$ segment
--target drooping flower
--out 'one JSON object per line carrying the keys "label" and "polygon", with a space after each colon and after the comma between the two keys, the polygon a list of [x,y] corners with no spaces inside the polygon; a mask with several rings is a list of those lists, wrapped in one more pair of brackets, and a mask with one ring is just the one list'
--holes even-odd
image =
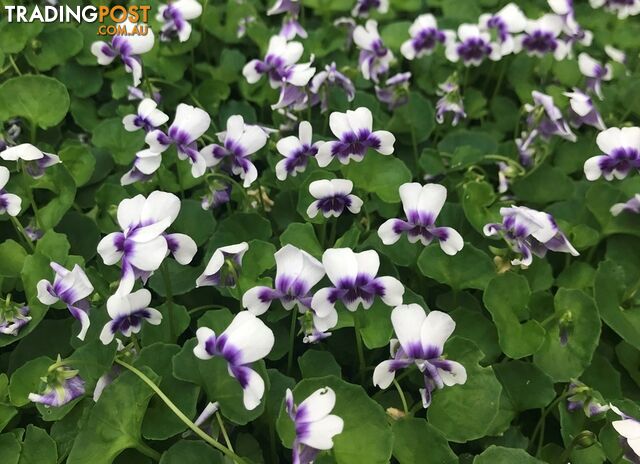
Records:
{"label": "drooping flower", "polygon": [[284,37],[288,40],[291,40],[298,35],[302,38],[307,38],[307,33],[301,25],[298,20],[300,9],[300,3],[296,0],[276,0],[273,6],[267,11],[267,15],[269,16],[277,14],[285,14],[279,35]]}
{"label": "drooping flower", "polygon": [[150,95],[145,94],[145,92],[139,88],[132,86],[127,86],[127,99],[130,101],[142,100],[146,98],[151,98],[157,103],[161,102],[161,97],[160,93],[153,88],[153,93]]}
{"label": "drooping flower", "polygon": [[495,42],[491,42],[491,36],[488,32],[481,30],[479,26],[474,24],[461,24],[458,28],[457,33],[458,41],[452,40],[446,44],[445,55],[448,60],[452,62],[457,62],[461,60],[465,66],[478,66],[487,58],[493,61],[498,61],[502,56],[501,47]]}
{"label": "drooping flower", "polygon": [[146,199],[142,194],[121,201],[118,207],[117,220],[123,232],[113,232],[104,237],[98,245],[98,252],[106,265],[113,265],[121,261],[121,280],[117,291],[121,294],[131,293],[136,279],[140,278],[145,282],[150,275],[159,268],[166,256],[171,253],[180,264],[189,264],[198,249],[195,243],[190,237],[183,234],[165,234],[166,229],[176,220],[181,207],[179,198],[173,194],[154,190]]}
{"label": "drooping flower", "polygon": [[312,299],[311,306],[315,314],[321,318],[337,320],[335,305],[340,300],[350,312],[355,312],[361,304],[366,309],[370,309],[377,295],[387,306],[395,306],[401,304],[404,291],[404,287],[398,279],[389,276],[377,277],[380,262],[377,252],[373,250],[369,250],[357,253],[349,248],[337,248],[326,250],[323,255],[322,262],[327,275],[334,286],[321,289],[316,292]]}
{"label": "drooping flower", "polygon": [[568,45],[562,40],[559,37],[563,29],[564,23],[562,17],[555,14],[546,14],[535,20],[527,20],[524,33],[515,38],[515,46],[514,51],[518,52],[523,49],[528,55],[542,57],[549,53],[553,54],[554,58],[558,60],[564,59],[569,51]]}
{"label": "drooping flower", "polygon": [[617,203],[613,205],[610,209],[610,211],[613,216],[617,216],[624,212],[628,212],[636,214],[640,214],[640,194],[636,194],[636,195],[624,203]]}
{"label": "drooping flower", "polygon": [[441,125],[444,121],[445,113],[452,113],[452,119],[451,123],[454,127],[459,123],[460,119],[466,118],[466,113],[464,110],[464,105],[460,90],[456,73],[454,73],[444,82],[438,85],[437,95],[442,97],[436,102],[436,121]]}
{"label": "drooping flower", "polygon": [[389,7],[389,0],[356,0],[356,4],[353,8],[351,12],[351,16],[358,18],[367,18],[370,14],[371,10],[376,10],[380,14],[387,14]]}
{"label": "drooping flower", "polygon": [[50,265],[55,273],[53,284],[44,278],[37,283],[37,297],[42,304],[50,306],[61,300],[66,305],[72,316],[81,323],[81,329],[77,337],[83,341],[90,324],[88,313],[89,309],[89,302],[87,297],[93,292],[94,288],[83,270],[79,265],[75,265],[71,271],[56,263],[51,261]]}
{"label": "drooping flower", "polygon": [[583,410],[586,417],[592,417],[607,411],[610,409],[609,405],[603,404],[602,399],[598,393],[579,380],[572,379],[567,392],[567,410],[571,412],[581,409]]}
{"label": "drooping flower", "polygon": [[0,152],[0,158],[6,161],[21,161],[25,162],[26,170],[32,177],[37,178],[41,177],[44,173],[45,169],[56,164],[60,163],[60,159],[57,155],[41,151],[36,147],[28,143],[24,143],[16,146],[9,147]]}
{"label": "drooping flower", "polygon": [[256,167],[250,160],[250,156],[264,146],[267,140],[267,135],[263,129],[258,126],[245,124],[243,117],[239,115],[235,115],[228,118],[226,131],[217,135],[221,144],[211,144],[206,146],[199,152],[207,167],[217,166],[223,159],[227,161],[232,172],[244,180],[243,186],[248,187],[256,180],[258,175]]}
{"label": "drooping flower", "polygon": [[392,310],[391,319],[397,339],[391,341],[390,349],[392,359],[384,361],[375,368],[373,375],[373,384],[384,390],[389,387],[395,378],[395,373],[399,370],[415,364],[424,376],[424,387],[420,391],[424,408],[428,408],[432,401],[432,392],[436,389],[465,383],[467,378],[466,368],[461,364],[444,358],[444,345],[455,329],[455,322],[448,314],[438,311],[432,311],[427,315],[419,304],[399,305]]}
{"label": "drooping flower", "polygon": [[192,27],[189,21],[198,17],[202,14],[202,5],[196,0],[174,0],[168,4],[159,6],[156,18],[162,24],[160,37],[162,41],[169,41],[176,35],[181,43],[188,40],[192,31]]}
{"label": "drooping flower", "polygon": [[397,242],[403,233],[407,233],[408,240],[412,243],[420,241],[426,246],[431,243],[434,239],[438,240],[441,248],[447,255],[454,255],[463,248],[464,244],[463,238],[456,230],[449,227],[436,227],[435,222],[446,200],[447,191],[444,186],[437,184],[427,184],[423,186],[418,183],[405,183],[398,188],[407,220],[397,219],[389,219],[378,228],[378,234],[382,242],[387,246]]}
{"label": "drooping flower", "polygon": [[10,177],[10,171],[5,167],[0,165],[0,214],[6,213],[14,217],[20,213],[22,202],[21,198],[14,194],[8,193],[5,189]]}
{"label": "drooping flower", "polygon": [[501,207],[500,212],[503,219],[501,223],[491,223],[484,226],[483,231],[486,236],[492,236],[501,235],[513,251],[520,256],[511,260],[511,264],[515,266],[530,266],[534,255],[543,258],[548,250],[567,253],[577,257],[579,254],[558,227],[553,217],[549,214],[521,206]]}
{"label": "drooping flower", "polygon": [[335,392],[328,386],[315,391],[300,404],[295,405],[292,391],[287,388],[285,399],[285,410],[294,423],[295,437],[292,448],[292,464],[312,464],[321,451],[330,450],[333,446],[333,437],[343,432],[344,424],[343,419],[331,413],[335,406],[336,400]]}
{"label": "drooping flower", "polygon": [[398,107],[406,104],[409,100],[409,81],[411,77],[411,72],[406,72],[404,73],[399,73],[387,79],[384,87],[376,85],[375,90],[377,98],[382,102],[387,104],[388,109],[392,111]]}
{"label": "drooping flower", "polygon": [[0,334],[17,336],[20,330],[29,323],[32,318],[29,314],[31,309],[25,305],[15,305],[5,304],[4,308],[0,309]]}
{"label": "drooping flower", "polygon": [[272,88],[277,88],[286,83],[300,87],[306,86],[309,81],[315,72],[315,68],[310,66],[311,62],[303,64],[297,64],[304,51],[302,44],[294,41],[288,42],[286,38],[280,35],[271,37],[267,51],[264,60],[254,59],[245,65],[242,72],[248,83],[253,84],[259,81],[263,75],[267,75]]}
{"label": "drooping flower", "polygon": [[614,405],[610,404],[611,410],[618,415],[621,419],[612,422],[612,426],[621,437],[622,447],[624,451],[624,457],[629,461],[633,463],[640,461],[640,421],[626,414]]}
{"label": "drooping flower", "polygon": [[596,180],[602,177],[609,181],[616,179],[623,179],[631,172],[636,171],[640,171],[640,128],[636,127],[626,127],[622,128],[611,128],[599,133],[596,139],[597,145],[604,154],[592,157],[587,160],[584,165],[584,172],[587,179],[591,181]]}
{"label": "drooping flower", "polygon": [[32,402],[42,404],[47,407],[60,407],[72,401],[85,393],[85,382],[78,374],[78,370],[73,369],[64,365],[58,356],[58,361],[49,368],[47,376],[43,378],[45,384],[41,394],[33,393],[29,393],[28,398]]}
{"label": "drooping flower", "polygon": [[241,311],[234,318],[225,331],[218,335],[211,329],[204,327],[199,328],[196,333],[198,343],[194,349],[194,355],[200,359],[206,360],[215,357],[223,357],[228,364],[229,374],[238,380],[243,390],[243,402],[246,409],[253,410],[259,405],[265,390],[264,380],[250,365],[268,355],[273,347],[275,340],[274,335],[270,328],[249,311]]}
{"label": "drooping flower", "polygon": [[235,287],[237,283],[237,277],[241,269],[243,256],[249,247],[247,242],[242,242],[237,244],[221,247],[215,250],[204,271],[196,280],[196,287],[209,286],[220,286]]}
{"label": "drooping flower", "polygon": [[371,111],[365,107],[361,107],[355,110],[349,110],[345,113],[335,112],[331,113],[329,120],[329,125],[333,134],[340,140],[327,142],[320,146],[316,158],[320,167],[326,167],[335,157],[343,164],[348,164],[351,159],[357,162],[361,161],[370,147],[384,155],[389,155],[393,153],[395,138],[391,132],[383,130],[372,131],[373,119]]}
{"label": "drooping flower", "polygon": [[201,205],[204,210],[213,209],[227,203],[231,200],[232,185],[228,183],[217,183],[209,186],[209,192],[201,198]]}
{"label": "drooping flower", "polygon": [[286,180],[288,174],[294,177],[300,172],[304,172],[308,164],[309,159],[314,158],[318,151],[320,142],[312,143],[312,125],[307,121],[302,121],[299,125],[298,129],[299,133],[298,137],[292,135],[281,139],[277,142],[276,147],[278,151],[284,158],[276,164],[275,170],[277,178],[282,181]]}
{"label": "drooping flower", "polygon": [[311,218],[315,218],[320,211],[326,219],[332,216],[337,217],[344,213],[345,208],[354,214],[358,214],[363,204],[363,200],[352,194],[353,182],[346,179],[322,179],[310,183],[309,189],[310,194],[317,199],[311,203],[307,210],[307,215]]}
{"label": "drooping flower", "polygon": [[132,132],[142,129],[146,132],[148,132],[166,123],[169,118],[165,113],[158,109],[157,108],[157,102],[150,98],[145,98],[138,104],[137,113],[124,116],[122,120],[125,130]]}
{"label": "drooping flower", "polygon": [[377,83],[380,75],[387,72],[391,63],[394,59],[393,53],[385,46],[378,32],[377,21],[369,19],[364,26],[359,25],[354,28],[353,35],[353,40],[360,50],[359,59],[359,66],[363,76],[367,80],[371,80]]}
{"label": "drooping flower", "polygon": [[587,79],[587,87],[591,90],[602,100],[603,98],[601,87],[601,82],[611,80],[613,75],[611,66],[607,64],[604,65],[591,57],[591,56],[584,52],[578,56],[578,62],[580,71]]}
{"label": "drooping flower", "polygon": [[590,46],[594,35],[589,31],[582,28],[575,18],[573,3],[573,0],[548,0],[548,3],[552,11],[560,17],[563,21],[563,39],[567,46],[567,56],[572,56],[572,48],[574,43],[578,43],[586,47]]}
{"label": "drooping flower", "polygon": [[592,8],[597,8],[604,7],[605,10],[616,14],[619,19],[625,19],[629,16],[634,16],[640,13],[640,0],[590,0],[589,2]]}
{"label": "drooping flower", "polygon": [[435,49],[438,44],[445,44],[454,38],[454,32],[448,31],[438,29],[436,18],[431,14],[422,14],[415,19],[409,29],[410,38],[402,44],[400,49],[401,53],[406,59],[411,60],[418,58],[425,55],[430,55]]}
{"label": "drooping flower", "polygon": [[604,50],[608,57],[613,61],[621,64],[626,65],[627,59],[626,53],[622,50],[616,48],[611,45],[605,45]]}
{"label": "drooping flower", "polygon": [[592,126],[602,131],[606,129],[605,125],[600,114],[588,94],[584,93],[580,89],[574,88],[572,92],[565,92],[564,95],[570,98],[570,105],[571,113],[570,122],[575,127],[579,127],[584,124]]}
{"label": "drooping flower", "polygon": [[203,409],[194,422],[195,426],[201,427],[205,423],[218,411],[220,407],[219,402],[208,402],[206,406]]}
{"label": "drooping flower", "polygon": [[142,76],[142,64],[140,56],[150,51],[154,45],[154,35],[150,27],[145,35],[130,33],[138,26],[128,21],[121,23],[126,32],[113,36],[110,43],[99,41],[94,42],[91,46],[91,52],[97,59],[99,65],[109,65],[118,57],[121,59],[127,72],[132,74],[134,88],[140,84]]}
{"label": "drooping flower", "polygon": [[236,32],[236,36],[239,40],[245,36],[250,25],[256,22],[256,16],[250,15],[239,19]]}
{"label": "drooping flower", "polygon": [[[291,310],[297,305],[299,313],[305,313],[310,310],[312,297],[311,290],[322,278],[325,274],[322,263],[308,253],[288,243],[274,254],[277,270],[274,288],[262,286],[253,287],[243,295],[242,306],[257,316],[265,313],[273,301],[278,300],[287,311]],[[315,314],[313,319],[319,319]],[[338,321],[332,321],[334,325]]]}
{"label": "drooping flower", "polygon": [[145,289],[140,290],[124,295],[116,293],[107,300],[107,310],[111,320],[104,327],[100,335],[100,340],[106,345],[112,342],[115,335],[119,332],[124,336],[128,337],[139,332],[142,326],[143,320],[153,325],[159,325],[162,320],[162,314],[156,309],[149,307],[151,300],[151,293]]}
{"label": "drooping flower", "polygon": [[317,73],[310,81],[309,88],[316,100],[320,100],[321,110],[324,113],[328,108],[328,91],[330,87],[335,86],[341,88],[345,93],[349,102],[353,101],[355,97],[355,87],[351,80],[342,73],[338,71],[334,61],[330,65],[326,65],[325,69]]}
{"label": "drooping flower", "polygon": [[494,41],[498,43],[500,47],[500,53],[503,57],[513,52],[515,47],[513,35],[523,32],[527,22],[527,18],[519,7],[515,3],[510,3],[494,14],[484,14],[479,17],[479,23],[481,30],[486,30],[496,35]]}
{"label": "drooping flower", "polygon": [[162,159],[162,153],[168,149],[171,145],[175,145],[179,159],[189,161],[191,165],[191,173],[193,177],[201,177],[206,171],[206,160],[197,149],[197,141],[208,129],[211,121],[210,116],[202,109],[182,103],[177,106],[174,120],[166,134],[158,128],[146,134],[145,140],[149,148],[136,153],[136,160],[133,166],[143,173],[148,175],[153,173],[160,167]]}

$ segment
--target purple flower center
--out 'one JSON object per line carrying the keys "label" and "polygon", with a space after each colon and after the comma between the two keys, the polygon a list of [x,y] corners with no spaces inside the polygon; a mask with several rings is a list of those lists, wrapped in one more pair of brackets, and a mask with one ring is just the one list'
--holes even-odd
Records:
{"label": "purple flower center", "polygon": [[344,209],[350,207],[352,202],[348,195],[343,194],[339,194],[334,196],[325,198],[318,200],[318,209],[326,213],[333,211],[340,214],[344,211]]}
{"label": "purple flower center", "polygon": [[491,53],[491,47],[486,41],[478,37],[470,38],[458,45],[457,50],[459,56],[462,57],[465,62],[471,61],[472,62],[479,62]]}
{"label": "purple flower center", "polygon": [[523,39],[523,46],[529,51],[533,53],[543,54],[555,51],[557,47],[557,40],[551,32],[539,30],[537,30],[529,34]]}
{"label": "purple flower center", "polygon": [[332,149],[332,155],[341,158],[347,158],[352,154],[362,157],[366,152],[368,148],[372,148],[376,149],[380,147],[381,143],[379,138],[366,129],[360,129],[358,133],[350,132],[343,134],[341,140],[333,144]]}
{"label": "purple flower center", "polygon": [[420,31],[416,36],[412,38],[412,44],[417,53],[422,50],[431,50],[439,43],[444,43],[445,39],[445,35],[437,29],[433,28],[427,28]]}

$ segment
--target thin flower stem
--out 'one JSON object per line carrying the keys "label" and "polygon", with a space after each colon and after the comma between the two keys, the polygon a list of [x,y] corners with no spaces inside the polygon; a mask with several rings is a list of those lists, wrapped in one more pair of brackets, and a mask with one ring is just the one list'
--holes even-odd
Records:
{"label": "thin flower stem", "polygon": [[220,309],[224,309],[227,307],[226,306],[215,304],[207,304],[209,305],[204,305],[188,310],[188,314],[191,315],[194,313],[211,308],[212,309],[218,308]]}
{"label": "thin flower stem", "polygon": [[15,71],[20,77],[22,74],[15,61],[12,55],[8,55],[11,65]]}
{"label": "thin flower stem", "polygon": [[141,371],[128,363],[116,358],[115,362],[132,372],[136,375],[156,393],[160,398],[175,415],[197,435],[206,442],[227,456],[238,464],[247,464],[244,460],[228,448],[220,443],[212,437],[208,435],[199,427],[194,423],[176,406],[158,386]]}
{"label": "thin flower stem", "polygon": [[259,176],[257,179],[256,177],[256,182],[258,189],[258,200],[261,207],[261,211],[264,213],[266,212],[264,200],[263,195],[263,190],[260,181]]}
{"label": "thin flower stem", "polygon": [[215,414],[224,439],[227,446],[232,452],[234,451],[223,421],[223,420],[218,410]]}
{"label": "thin flower stem", "polygon": [[[541,416],[531,436],[530,443],[535,443],[535,439],[541,431],[544,436],[544,423],[547,416],[559,402],[566,398],[566,393],[563,393],[556,398],[551,404],[542,410]],[[541,447],[539,446],[537,452],[538,450],[537,456],[539,454]]]}
{"label": "thin flower stem", "polygon": [[9,216],[12,223],[18,234],[24,241],[28,248],[30,252],[34,252],[35,248],[33,244],[26,233],[25,229],[17,218],[13,216]]}
{"label": "thin flower stem", "polygon": [[293,361],[293,357],[295,341],[296,329],[297,309],[295,307],[291,309],[291,319],[289,339],[289,350],[287,358],[287,375],[290,375],[292,367]]}
{"label": "thin flower stem", "polygon": [[415,132],[415,128],[411,124],[411,133],[412,151],[415,165],[416,173],[417,171],[419,175],[420,174],[420,170],[419,157],[417,140]]}
{"label": "thin flower stem", "polygon": [[405,415],[408,415],[409,411],[406,399],[403,391],[400,385],[396,379],[394,378],[393,382],[400,397]]}
{"label": "thin flower stem", "polygon": [[170,277],[168,271],[167,267],[164,262],[161,266],[161,273],[164,283],[168,306],[168,316],[170,332],[170,337],[173,341],[175,336],[175,331],[173,317],[173,297]]}
{"label": "thin flower stem", "polygon": [[160,461],[161,457],[161,453],[160,453],[141,441],[140,441],[133,447],[142,454],[156,461]]}
{"label": "thin flower stem", "polygon": [[329,236],[329,241],[328,243],[330,247],[334,246],[335,242],[336,235],[337,229],[337,218],[334,218],[331,222],[331,224]]}
{"label": "thin flower stem", "polygon": [[359,375],[362,384],[364,381],[364,374],[366,366],[365,361],[364,355],[363,344],[360,331],[361,327],[361,315],[359,311],[355,311],[353,315],[354,323],[354,327],[356,343],[357,352],[359,361]]}

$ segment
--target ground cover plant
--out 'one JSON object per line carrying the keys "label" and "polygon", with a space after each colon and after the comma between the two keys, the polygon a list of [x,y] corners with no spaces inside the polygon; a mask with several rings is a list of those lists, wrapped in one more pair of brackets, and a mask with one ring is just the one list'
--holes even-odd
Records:
{"label": "ground cover plant", "polygon": [[[276,0],[177,0],[171,3],[135,2],[150,9],[146,33],[97,36],[97,23],[0,22],[0,446],[0,464],[340,463],[640,463],[640,147],[639,0],[542,1],[458,0]],[[77,8],[77,1],[46,3]]]}

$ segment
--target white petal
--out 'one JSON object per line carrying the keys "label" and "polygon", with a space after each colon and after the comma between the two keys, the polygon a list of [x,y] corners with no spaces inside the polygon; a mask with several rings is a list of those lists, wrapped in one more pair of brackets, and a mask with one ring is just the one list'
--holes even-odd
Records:
{"label": "white petal", "polygon": [[442,369],[438,369],[438,372],[443,382],[446,386],[450,386],[458,384],[461,385],[465,383],[467,379],[467,375],[466,370],[463,365],[457,362],[448,360],[446,361],[451,365],[452,369],[451,372]]}
{"label": "white petal", "polygon": [[201,4],[196,0],[177,0],[172,3],[173,7],[178,9],[182,15],[184,19],[189,20],[194,19],[200,16],[203,9]]}
{"label": "white petal", "polygon": [[124,199],[119,203],[117,211],[117,220],[119,225],[123,231],[131,227],[137,226],[139,224],[141,211],[145,201],[145,197],[142,195],[137,195],[130,199]]}
{"label": "white petal", "polygon": [[622,436],[628,439],[636,439],[640,438],[640,422],[630,419],[622,419],[624,420],[613,421],[612,425],[617,432]]}
{"label": "white petal", "polygon": [[350,194],[353,188],[353,181],[346,179],[331,179],[330,182],[332,186],[333,191],[333,195],[346,195]]}
{"label": "white petal", "polygon": [[382,224],[378,229],[377,233],[383,244],[387,245],[391,245],[395,243],[400,239],[401,235],[395,232],[394,226],[397,219],[389,219]]}
{"label": "white petal", "polygon": [[404,287],[401,282],[397,279],[393,277],[387,276],[376,278],[378,283],[382,284],[384,288],[384,294],[381,298],[384,303],[389,306],[396,306],[402,304],[404,291],[405,291]]}
{"label": "white petal", "polygon": [[123,117],[122,122],[125,130],[130,132],[134,132],[141,129],[141,127],[140,127],[134,123],[135,121],[137,116],[132,114],[130,114]]}
{"label": "white petal", "polygon": [[194,355],[200,359],[206,360],[214,357],[208,353],[206,349],[206,345],[209,339],[215,336],[215,332],[207,327],[199,327],[196,332],[196,336],[198,341],[197,345],[193,348]]}
{"label": "white petal", "polygon": [[384,155],[391,155],[394,151],[395,136],[391,132],[383,130],[373,132],[373,135],[377,137],[380,141],[380,147],[375,150]]}
{"label": "white petal", "polygon": [[584,52],[579,54],[578,59],[578,63],[580,72],[585,76],[590,77],[595,77],[596,73],[595,74],[596,68],[600,66],[600,63],[589,55]]}
{"label": "white petal", "polygon": [[371,112],[368,108],[364,107],[360,107],[353,111],[347,109],[346,116],[347,120],[350,127],[353,132],[357,134],[362,130],[371,131],[373,123],[373,117]]}
{"label": "white petal", "polygon": [[[99,336],[99,338],[104,345],[106,345],[110,344],[113,340],[115,335],[112,328],[114,322],[110,321],[104,325],[102,330]],[[99,379],[102,380],[102,377]],[[94,390],[94,394],[95,396],[95,392]],[[98,388],[97,385],[96,388]]]}
{"label": "white petal", "polygon": [[44,157],[43,152],[34,146],[28,143],[24,143],[19,145],[11,147],[6,148],[4,151],[0,152],[0,158],[9,161],[16,161],[20,159],[26,161],[30,161],[40,159]]}
{"label": "white petal", "polygon": [[[142,173],[147,175],[151,175],[159,169],[162,162],[162,156],[160,153],[142,157],[138,156],[143,152],[138,152],[137,157],[134,163],[135,167]],[[152,152],[149,151],[149,153],[154,153]]]}
{"label": "white petal", "polygon": [[355,254],[358,267],[358,274],[364,274],[372,276],[376,276],[379,269],[380,263],[379,257],[378,253],[374,250],[368,250]]}
{"label": "white petal", "polygon": [[264,395],[265,389],[265,383],[261,376],[256,371],[244,366],[241,369],[243,370],[247,380],[247,384],[243,390],[243,404],[247,410],[252,410],[259,406],[261,400]]}
{"label": "white petal", "polygon": [[302,144],[312,145],[312,128],[311,124],[307,121],[302,121],[299,125],[299,139]]}
{"label": "white petal", "polygon": [[112,233],[104,237],[99,243],[97,247],[97,251],[100,255],[103,260],[104,264],[109,266],[115,264],[120,261],[123,255],[123,252],[118,250],[115,245],[115,241],[117,237],[121,236],[121,233]]}
{"label": "white petal", "polygon": [[263,292],[268,292],[273,291],[268,287],[261,286],[257,286],[250,289],[243,294],[242,299],[242,307],[256,316],[264,314],[270,306],[271,300],[264,301],[258,296]]}
{"label": "white petal", "polygon": [[254,84],[258,82],[262,76],[262,74],[257,72],[256,67],[260,62],[260,60],[255,59],[248,62],[243,68],[242,73],[245,78],[249,84]]}
{"label": "white petal", "polygon": [[602,159],[606,159],[606,156],[595,156],[590,158],[585,162],[584,167],[584,173],[587,180],[592,181],[596,180],[602,176],[602,171],[600,167],[600,162]]}
{"label": "white petal", "polygon": [[442,227],[439,229],[446,229],[448,235],[446,239],[439,241],[441,249],[447,254],[451,256],[462,250],[464,245],[464,241],[462,237],[455,229],[447,227]]}
{"label": "white petal", "polygon": [[323,254],[322,261],[328,277],[333,284],[338,284],[342,278],[353,279],[357,276],[359,268],[358,265],[358,260],[355,253],[350,248],[334,248],[326,250]]}
{"label": "white petal", "polygon": [[446,200],[447,195],[447,191],[444,186],[437,184],[426,184],[422,189],[418,201],[418,209],[420,212],[429,213],[433,216],[434,220],[437,218]]}
{"label": "white petal", "polygon": [[248,171],[245,173],[243,172],[240,177],[244,179],[243,183],[243,187],[247,188],[257,179],[258,175],[257,169],[253,163],[249,162],[248,163]]}
{"label": "white petal", "polygon": [[192,238],[185,234],[173,233],[175,234],[170,234],[165,237],[169,242],[168,243],[175,247],[177,245],[176,249],[172,250],[172,254],[177,262],[182,265],[186,265],[190,263],[197,252],[197,246],[195,242]]}
{"label": "white petal", "polygon": [[351,127],[346,113],[334,112],[330,116],[329,121],[329,125],[332,132],[336,137],[340,138],[346,133],[351,133]]}
{"label": "white petal", "polygon": [[116,58],[103,52],[103,48],[110,47],[106,42],[100,41],[96,41],[91,44],[90,50],[93,55],[96,56],[98,64],[103,65],[107,65],[111,63]]}
{"label": "white petal", "polygon": [[2,194],[2,196],[6,204],[6,210],[9,215],[13,217],[18,216],[21,210],[22,201],[20,197],[14,194],[8,193]]}
{"label": "white petal", "polygon": [[302,147],[302,145],[300,141],[297,137],[293,136],[289,136],[279,140],[276,145],[276,149],[277,149],[279,153],[286,157],[290,157],[294,152]]}
{"label": "white petal", "polygon": [[348,197],[351,202],[351,203],[348,207],[349,211],[354,214],[358,214],[359,213],[361,209],[363,204],[363,200],[360,198],[354,195],[348,195]]}
{"label": "white petal", "polygon": [[173,223],[179,214],[181,204],[180,203],[180,199],[175,195],[171,193],[159,191],[153,191],[148,197],[143,206],[140,217],[143,223],[152,223],[159,222],[167,218],[170,220],[169,224]]}
{"label": "white petal", "polygon": [[4,188],[8,182],[10,177],[10,171],[4,166],[0,166],[0,190]]}
{"label": "white petal", "polygon": [[240,355],[238,361],[239,364],[247,364],[263,358],[269,354],[274,344],[274,335],[270,328],[262,321],[249,311],[242,311],[236,315],[224,333],[227,337],[227,342],[240,351]]}
{"label": "white petal", "polygon": [[[311,306],[315,314],[320,318],[325,318],[328,316],[335,314],[337,318],[337,313],[335,309],[335,304],[330,301],[329,298],[330,295],[333,290],[332,288],[324,288],[315,292],[312,299]],[[316,326],[319,330],[323,331],[334,326],[329,327],[325,329],[321,328],[316,324]],[[314,319],[315,322],[315,316]]]}
{"label": "white petal", "polygon": [[301,439],[300,442],[306,445],[319,450],[330,450],[333,446],[333,436],[339,434],[343,431],[344,425],[343,419],[335,415],[330,415],[317,422],[313,422],[308,425],[308,435]]}
{"label": "white petal", "polygon": [[620,130],[622,141],[622,145],[628,147],[632,147],[640,150],[640,127],[625,127]]}
{"label": "white petal", "polygon": [[325,167],[329,165],[333,159],[332,149],[335,143],[336,142],[325,142],[318,148],[318,152],[315,157],[317,162],[320,167]]}
{"label": "white petal", "polygon": [[207,112],[199,108],[182,103],[178,105],[174,121],[171,127],[176,127],[188,133],[191,141],[195,140],[202,136],[209,127],[211,120]]}
{"label": "white petal", "polygon": [[385,389],[389,387],[393,381],[395,377],[395,371],[390,370],[390,367],[394,361],[390,360],[386,360],[377,365],[374,371],[373,376],[373,385],[377,386],[381,389]]}
{"label": "white petal", "polygon": [[322,419],[328,416],[335,406],[336,398],[335,392],[330,387],[326,387],[317,390],[304,400],[298,407],[298,411],[304,410],[304,414],[299,418],[304,422],[314,422]]}
{"label": "white petal", "polygon": [[325,312],[323,316],[317,315],[314,309],[313,322],[315,329],[321,332],[326,332],[333,328],[337,325],[338,319],[338,315],[336,311],[334,305],[329,308],[324,308]]}
{"label": "white petal", "polygon": [[427,316],[421,327],[421,339],[423,346],[430,346],[443,347],[446,341],[454,331],[455,327],[455,323],[449,315],[440,311],[431,311]]}
{"label": "white petal", "polygon": [[311,203],[307,209],[306,213],[309,218],[315,218],[317,215],[319,211],[319,201],[317,200]]}
{"label": "white petal", "polygon": [[255,153],[257,151],[265,145],[267,140],[267,136],[265,132],[258,126],[247,126],[243,134],[238,141],[238,144],[243,147],[246,155]]}
{"label": "white petal", "polygon": [[51,285],[51,283],[45,279],[41,279],[37,284],[37,297],[39,301],[43,304],[48,306],[56,303],[59,299],[49,293],[48,289]]}
{"label": "white petal", "polygon": [[317,199],[321,199],[331,197],[335,195],[334,185],[332,181],[328,179],[322,179],[314,181],[309,184],[309,192],[313,197]]}
{"label": "white petal", "polygon": [[421,194],[423,189],[422,185],[416,182],[411,183],[407,183],[403,184],[399,187],[399,193],[405,214],[408,216],[411,211],[418,211],[418,207]]}
{"label": "white petal", "polygon": [[143,271],[154,271],[159,268],[167,253],[168,247],[164,237],[158,237],[148,242],[140,243],[136,243],[129,257],[129,261],[137,268]]}
{"label": "white petal", "polygon": [[420,344],[421,340],[421,336],[422,326],[427,317],[424,309],[419,304],[410,304],[406,305],[401,305],[394,308],[391,314],[391,321],[398,339],[406,353],[412,344]]}

